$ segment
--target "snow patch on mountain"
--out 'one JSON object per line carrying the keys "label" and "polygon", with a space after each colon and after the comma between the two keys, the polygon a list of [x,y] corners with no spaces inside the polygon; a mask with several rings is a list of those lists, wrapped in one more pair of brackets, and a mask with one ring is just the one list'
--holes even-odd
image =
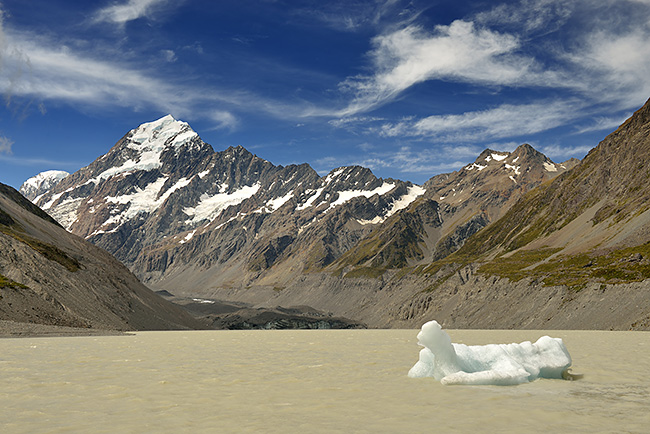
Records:
{"label": "snow patch on mountain", "polygon": [[258,183],[251,186],[244,186],[230,193],[218,193],[211,196],[205,193],[201,195],[199,203],[194,207],[183,208],[183,212],[191,218],[185,221],[186,224],[197,224],[204,220],[212,221],[218,217],[228,207],[237,205],[256,194],[262,186]]}
{"label": "snow patch on mountain", "polygon": [[356,197],[365,196],[366,198],[370,198],[376,194],[382,195],[388,193],[394,188],[396,184],[392,183],[384,182],[382,185],[372,190],[347,190],[338,192],[338,199],[330,204],[330,209],[342,204]]}
{"label": "snow patch on mountain", "polygon": [[465,167],[465,169],[470,171],[474,169],[480,171],[486,168],[488,166],[484,165],[482,165],[475,163],[473,163]]}
{"label": "snow patch on mountain", "polygon": [[514,171],[515,175],[519,175],[521,174],[519,169],[520,169],[521,166],[518,166],[510,165],[506,163],[504,166],[507,169],[509,169]]}
{"label": "snow patch on mountain", "polygon": [[314,190],[310,189],[306,191],[307,194],[311,194],[311,196],[307,199],[305,203],[300,205],[296,207],[296,211],[301,211],[309,207],[313,206],[314,203],[317,198],[321,195],[324,190],[324,187]]}
{"label": "snow patch on mountain", "polygon": [[100,230],[94,232],[93,234],[104,233],[104,228],[116,225],[108,232],[114,232],[123,224],[127,221],[132,219],[142,213],[151,213],[157,209],[176,191],[187,186],[191,180],[184,178],[179,179],[174,185],[161,194],[161,191],[168,179],[167,177],[160,177],[155,181],[147,185],[144,189],[136,187],[134,193],[113,197],[106,197],[106,202],[116,204],[129,205],[124,211],[116,213],[103,223]]}
{"label": "snow patch on mountain", "polygon": [[272,212],[280,208],[294,196],[294,194],[293,190],[292,190],[285,195],[274,199],[271,199],[267,202],[266,207],[268,210]]}
{"label": "snow patch on mountain", "polygon": [[424,194],[426,190],[418,185],[414,185],[407,188],[407,192],[405,195],[394,201],[391,208],[386,215],[386,219],[397,212],[407,207],[420,196]]}
{"label": "snow patch on mountain", "polygon": [[557,168],[554,163],[545,162],[543,163],[545,168],[548,172],[557,172]]}
{"label": "snow patch on mountain", "polygon": [[49,213],[52,217],[62,225],[68,231],[72,225],[77,219],[78,216],[77,211],[80,205],[84,198],[70,198],[66,199],[57,206],[56,209]]}

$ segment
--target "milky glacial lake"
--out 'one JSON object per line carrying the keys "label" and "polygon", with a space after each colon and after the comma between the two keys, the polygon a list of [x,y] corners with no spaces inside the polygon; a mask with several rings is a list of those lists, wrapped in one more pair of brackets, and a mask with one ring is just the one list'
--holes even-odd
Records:
{"label": "milky glacial lake", "polygon": [[573,359],[573,372],[585,374],[581,381],[541,380],[516,386],[443,386],[432,378],[408,379],[407,372],[418,359],[417,330],[226,331],[146,332],[128,336],[0,339],[0,433],[281,433],[348,432],[352,433],[451,432],[549,433],[553,432],[646,433],[650,424],[650,332],[556,331],[448,331],[453,341],[470,345],[532,341],[545,334],[563,339]]}

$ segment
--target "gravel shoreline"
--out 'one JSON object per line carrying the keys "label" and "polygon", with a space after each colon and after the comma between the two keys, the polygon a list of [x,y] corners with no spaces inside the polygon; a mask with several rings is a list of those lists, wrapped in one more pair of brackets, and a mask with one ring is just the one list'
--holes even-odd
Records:
{"label": "gravel shoreline", "polygon": [[128,335],[129,333],[117,330],[106,330],[82,328],[78,328],[59,326],[28,323],[10,321],[6,320],[0,320],[0,338],[42,337],[56,337],[79,336],[107,336]]}

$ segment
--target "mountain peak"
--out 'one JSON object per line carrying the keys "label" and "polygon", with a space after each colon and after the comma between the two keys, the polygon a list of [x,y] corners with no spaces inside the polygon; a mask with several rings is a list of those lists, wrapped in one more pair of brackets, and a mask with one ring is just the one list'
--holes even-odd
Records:
{"label": "mountain peak", "polygon": [[[172,115],[167,115],[157,120],[143,124],[131,131],[130,142],[129,147],[136,149],[139,148],[154,148],[159,149],[170,144],[177,148],[199,135],[185,122],[176,120]],[[171,143],[167,143],[171,138]]]}
{"label": "mountain peak", "polygon": [[491,149],[487,148],[479,155],[475,161],[475,164],[484,164],[491,161],[501,161],[508,157],[511,153],[505,152],[495,151]]}
{"label": "mountain peak", "polygon": [[524,143],[516,148],[511,154],[511,156],[516,157],[521,157],[527,159],[534,159],[542,161],[546,161],[549,160],[548,157],[531,146],[530,144]]}
{"label": "mountain peak", "polygon": [[61,170],[49,170],[40,173],[30,178],[23,183],[19,191],[22,194],[30,200],[35,200],[40,195],[48,191],[64,178],[69,175],[69,173]]}

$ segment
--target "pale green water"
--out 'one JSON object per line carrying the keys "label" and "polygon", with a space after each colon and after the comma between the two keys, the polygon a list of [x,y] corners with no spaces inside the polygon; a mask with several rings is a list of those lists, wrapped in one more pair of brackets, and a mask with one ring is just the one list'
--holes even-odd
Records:
{"label": "pale green water", "polygon": [[251,331],[147,332],[131,336],[14,339],[0,339],[0,433],[107,433],[354,432],[408,433],[463,432],[529,432],[650,433],[650,332],[627,332],[450,331],[453,342],[476,344],[533,341],[544,334],[563,338],[574,360],[574,371],[586,374],[581,381],[542,380],[514,387],[480,386],[443,386],[432,379],[410,379],[405,375],[418,357],[416,330],[358,330],[350,331]]}

